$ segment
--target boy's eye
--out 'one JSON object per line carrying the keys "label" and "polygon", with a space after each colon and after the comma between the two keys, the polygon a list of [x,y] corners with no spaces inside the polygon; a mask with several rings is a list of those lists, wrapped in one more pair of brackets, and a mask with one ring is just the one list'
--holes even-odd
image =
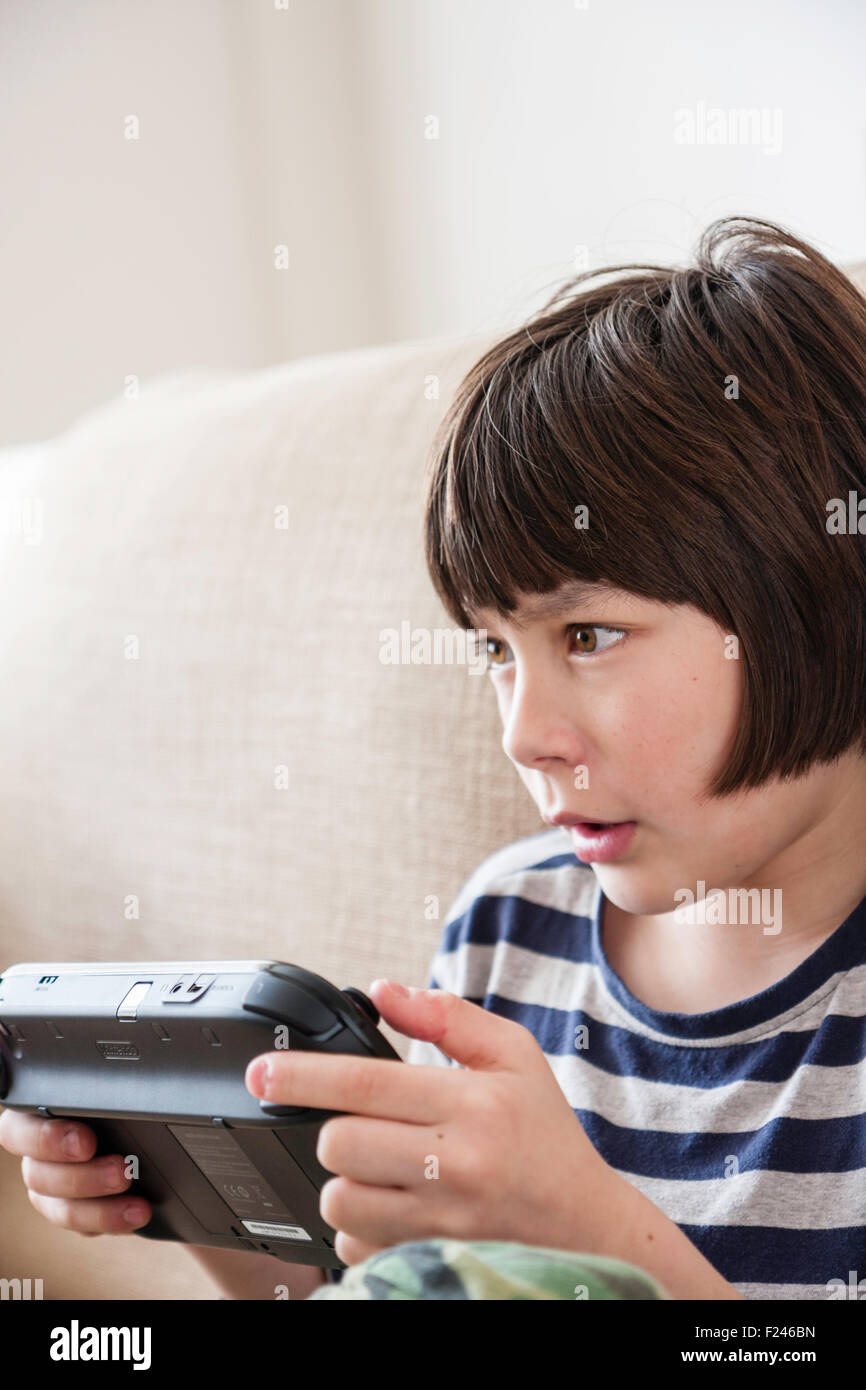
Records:
{"label": "boy's eye", "polygon": [[[568,630],[573,636],[578,655],[591,656],[599,654],[616,644],[616,640],[626,635],[624,630],[598,625],[572,624]],[[504,640],[488,636],[486,639],[476,639],[475,649],[477,656],[486,651],[490,667],[498,667],[507,664],[508,658],[505,654],[510,650]],[[600,643],[598,634],[613,634],[613,640],[605,643]]]}

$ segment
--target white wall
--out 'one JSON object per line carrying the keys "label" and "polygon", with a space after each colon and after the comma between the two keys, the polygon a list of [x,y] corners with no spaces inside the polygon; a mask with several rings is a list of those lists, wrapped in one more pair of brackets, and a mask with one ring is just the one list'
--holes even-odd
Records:
{"label": "white wall", "polygon": [[[684,258],[707,220],[732,211],[768,216],[788,224],[842,263],[866,257],[866,12],[857,0],[733,0],[723,8],[681,0],[579,0],[440,0],[287,0],[287,10],[261,0],[0,0],[0,301],[5,332],[0,349],[0,444],[45,437],[67,426],[83,409],[121,391],[125,379],[195,363],[250,368],[298,356],[387,341],[473,331],[514,321],[573,269],[576,246],[585,246],[592,265],[642,258],[666,263]],[[781,111],[781,152],[767,154],[760,144],[682,145],[674,139],[674,112],[699,105]],[[139,141],[124,140],[124,119],[134,113],[142,123]],[[273,247],[289,247],[289,269],[274,269]],[[439,139],[424,138],[429,116],[439,119]]]}

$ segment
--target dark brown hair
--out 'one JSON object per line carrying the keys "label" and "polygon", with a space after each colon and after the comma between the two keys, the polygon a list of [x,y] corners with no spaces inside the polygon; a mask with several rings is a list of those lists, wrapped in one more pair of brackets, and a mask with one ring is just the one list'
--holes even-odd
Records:
{"label": "dark brown hair", "polygon": [[[712,222],[699,241],[694,265],[681,269],[629,264],[581,274],[566,282],[527,323],[488,349],[463,380],[433,440],[424,525],[427,568],[449,616],[463,628],[482,607],[507,618],[523,593],[547,593],[572,579],[605,583],[663,603],[693,605],[739,639],[744,681],[740,728],[708,794],[720,796],[835,759],[854,745],[866,753],[866,541],[862,535],[828,533],[828,503],[853,491],[866,496],[866,299],[848,277],[815,249],[770,221],[729,217]],[[575,528],[575,506],[588,507],[588,529]]]}

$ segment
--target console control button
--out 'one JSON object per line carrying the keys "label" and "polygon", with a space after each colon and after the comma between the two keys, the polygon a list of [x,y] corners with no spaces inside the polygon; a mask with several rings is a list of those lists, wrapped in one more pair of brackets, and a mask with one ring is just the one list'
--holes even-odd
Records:
{"label": "console control button", "polygon": [[254,981],[243,1002],[245,1010],[279,1020],[307,1035],[316,1035],[333,1029],[339,1021],[330,1009],[296,983],[286,978],[263,974]]}
{"label": "console control button", "polygon": [[374,1003],[370,1000],[366,994],[354,987],[345,987],[342,992],[350,997],[360,1008],[365,1015],[371,1020],[374,1025],[378,1024],[380,1020],[380,1014]]}

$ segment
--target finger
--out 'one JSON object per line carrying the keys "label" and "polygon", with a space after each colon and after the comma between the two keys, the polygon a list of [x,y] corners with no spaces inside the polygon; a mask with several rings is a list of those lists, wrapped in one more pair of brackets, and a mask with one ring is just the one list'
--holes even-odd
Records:
{"label": "finger", "polygon": [[339,1259],[349,1266],[357,1264],[377,1253],[380,1247],[376,1247],[349,1236],[342,1232],[338,1232],[335,1242],[335,1251]]}
{"label": "finger", "polygon": [[530,1056],[539,1051],[537,1042],[525,1026],[470,1002],[460,996],[441,990],[409,989],[406,996],[394,991],[389,980],[375,980],[367,991],[387,1025],[410,1037],[432,1042],[449,1057],[472,1070],[493,1071],[522,1069]]}
{"label": "finger", "polygon": [[[144,1225],[151,1219],[152,1213],[149,1203],[140,1198],[127,1200],[122,1196],[71,1200],[34,1193],[28,1189],[29,1199],[37,1211],[53,1224],[84,1234],[114,1234],[129,1233],[134,1229]],[[125,1214],[129,1209],[135,1218],[128,1220]]]}
{"label": "finger", "polygon": [[[316,1108],[395,1119],[418,1124],[434,1123],[452,1113],[456,1104],[461,1078],[458,1070],[434,1066],[408,1065],[398,1060],[284,1050],[260,1055],[251,1061],[246,1070],[245,1083],[252,1093],[277,1104]],[[267,1064],[270,1074],[267,1080],[257,1083],[253,1070],[262,1062]]]}
{"label": "finger", "polygon": [[[316,1158],[328,1171],[360,1183],[384,1187],[418,1187],[433,1168],[438,1176],[438,1164],[447,1149],[446,1131],[440,1126],[419,1126],[368,1117],[342,1116],[327,1120],[319,1132],[316,1149]],[[435,1166],[429,1161],[435,1158]]]}
{"label": "finger", "polygon": [[336,1176],[325,1183],[320,1192],[319,1209],[323,1220],[346,1235],[381,1248],[408,1241],[430,1237],[436,1234],[431,1228],[432,1217],[430,1203],[420,1201],[415,1194],[399,1189],[372,1187]]}
{"label": "finger", "polygon": [[125,1176],[125,1160],[120,1154],[96,1158],[84,1163],[58,1163],[35,1160],[27,1156],[23,1157],[21,1167],[24,1183],[31,1190],[45,1196],[55,1196],[76,1199],[102,1196],[111,1193],[120,1193],[129,1188],[132,1178]]}
{"label": "finger", "polygon": [[[8,1152],[20,1156],[26,1155],[36,1159],[72,1163],[92,1159],[97,1146],[96,1135],[87,1126],[59,1118],[45,1118],[37,1115],[6,1109],[0,1116],[0,1143]],[[73,1138],[77,1141],[76,1147],[66,1147]]]}

